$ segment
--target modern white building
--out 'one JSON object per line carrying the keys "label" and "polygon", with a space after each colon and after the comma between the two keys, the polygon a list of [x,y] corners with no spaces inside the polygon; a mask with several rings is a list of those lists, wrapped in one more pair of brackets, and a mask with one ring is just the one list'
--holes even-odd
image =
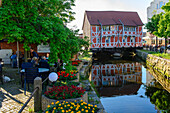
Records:
{"label": "modern white building", "polygon": [[163,6],[168,2],[170,1],[168,0],[153,0],[150,4],[150,5],[147,9],[147,22],[149,22],[149,18],[153,18],[151,17],[155,14],[158,14],[162,12],[165,12],[160,8]]}

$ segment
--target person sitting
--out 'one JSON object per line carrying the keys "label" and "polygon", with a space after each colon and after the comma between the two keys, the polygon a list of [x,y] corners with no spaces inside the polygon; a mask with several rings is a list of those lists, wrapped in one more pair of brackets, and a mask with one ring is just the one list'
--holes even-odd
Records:
{"label": "person sitting", "polygon": [[37,57],[38,58],[39,57],[37,53],[35,52],[33,48],[31,48],[30,51],[32,53],[33,57]]}
{"label": "person sitting", "polygon": [[48,61],[47,61],[45,56],[42,56],[42,58],[39,63],[40,67],[43,68],[50,68],[49,63],[48,65]]}
{"label": "person sitting", "polygon": [[31,63],[31,59],[29,58],[28,57],[28,62],[26,62],[22,63],[21,68],[23,69],[33,67],[33,63]]}
{"label": "person sitting", "polygon": [[33,57],[31,61],[31,64],[32,62],[34,67],[38,67],[39,63],[38,62],[38,58],[37,57]]}

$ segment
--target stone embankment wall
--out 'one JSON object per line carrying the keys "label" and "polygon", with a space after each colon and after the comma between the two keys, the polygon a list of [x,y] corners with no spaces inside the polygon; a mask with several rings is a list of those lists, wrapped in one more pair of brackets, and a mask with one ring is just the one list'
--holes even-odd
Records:
{"label": "stone embankment wall", "polygon": [[162,57],[158,57],[151,54],[149,54],[145,52],[143,52],[139,50],[137,50],[136,54],[142,59],[146,61],[146,64],[149,69],[149,71],[160,84],[169,92],[170,92],[170,60],[161,58]]}
{"label": "stone embankment wall", "polygon": [[167,77],[169,77],[170,79],[170,60],[155,56],[151,54],[149,54],[145,52],[143,52],[139,50],[138,49],[136,53],[137,55],[138,56],[142,59],[146,61],[146,64],[154,69],[155,69],[159,72]]}

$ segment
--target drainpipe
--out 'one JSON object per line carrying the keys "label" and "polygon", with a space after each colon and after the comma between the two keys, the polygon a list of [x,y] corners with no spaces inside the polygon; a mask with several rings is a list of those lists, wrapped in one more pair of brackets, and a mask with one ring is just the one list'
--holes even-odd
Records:
{"label": "drainpipe", "polygon": [[[124,26],[123,22],[119,19],[120,23],[121,23],[123,28],[122,33],[122,40],[124,36]],[[126,44],[127,46],[127,42],[126,40]],[[122,43],[123,45],[123,40]]]}
{"label": "drainpipe", "polygon": [[101,27],[101,31],[100,40],[100,49],[101,51],[102,41],[102,33],[103,33],[102,29],[102,25],[100,21],[98,20],[99,23]]}

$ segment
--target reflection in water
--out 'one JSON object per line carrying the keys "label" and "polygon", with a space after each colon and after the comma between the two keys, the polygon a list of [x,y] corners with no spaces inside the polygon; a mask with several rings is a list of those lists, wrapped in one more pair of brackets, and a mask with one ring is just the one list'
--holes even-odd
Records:
{"label": "reflection in water", "polygon": [[170,94],[163,89],[162,86],[155,81],[153,81],[154,78],[150,72],[146,70],[146,69],[143,65],[142,66],[143,62],[137,62],[125,60],[113,60],[108,63],[109,64],[105,64],[97,63],[98,64],[93,63],[89,80],[93,82],[96,86],[96,88],[101,97],[101,101],[105,109],[108,113],[161,113],[161,111],[163,111],[167,110],[167,112],[165,113],[169,113],[170,106],[169,97],[170,99]]}
{"label": "reflection in water", "polygon": [[[142,76],[142,66],[140,63],[136,62],[132,63],[121,63],[113,64],[97,65],[93,65],[92,67],[92,71],[90,79],[97,87],[98,91],[101,97],[102,96],[106,96],[121,95],[126,95],[133,94],[137,93],[138,89],[139,89],[142,82],[141,80]],[[115,87],[110,87],[110,86],[114,86]]]}
{"label": "reflection in water", "polygon": [[168,91],[164,90],[162,86],[161,87],[160,83],[155,80],[155,82],[150,82],[153,84],[151,84],[147,86],[146,85],[146,90],[145,94],[149,97],[152,104],[156,104],[154,105],[160,110],[165,113],[170,113],[170,95]]}

